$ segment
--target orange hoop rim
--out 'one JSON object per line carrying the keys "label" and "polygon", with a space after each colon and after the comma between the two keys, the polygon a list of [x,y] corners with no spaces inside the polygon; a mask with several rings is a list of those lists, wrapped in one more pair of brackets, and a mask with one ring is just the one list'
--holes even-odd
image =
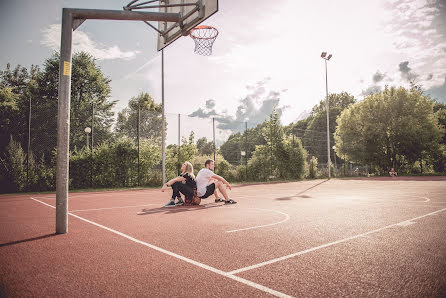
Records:
{"label": "orange hoop rim", "polygon": [[[219,33],[217,29],[211,26],[201,25],[199,26],[197,26],[192,29],[191,29],[189,34],[191,38],[196,39],[215,39],[218,35]],[[216,32],[215,36],[209,37],[200,37],[193,35],[193,31],[197,30],[198,29],[214,29]]]}

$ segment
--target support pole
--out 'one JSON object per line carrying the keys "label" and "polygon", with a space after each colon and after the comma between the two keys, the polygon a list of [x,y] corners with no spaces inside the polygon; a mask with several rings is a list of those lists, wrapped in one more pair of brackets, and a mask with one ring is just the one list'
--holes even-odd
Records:
{"label": "support pole", "polygon": [[178,170],[178,174],[179,176],[181,172],[180,171],[180,166],[181,168],[180,163],[181,153],[180,148],[181,144],[180,142],[181,132],[180,128],[181,130],[180,123],[180,116],[182,115],[178,114],[178,167],[177,165]]}
{"label": "support pole", "polygon": [[331,166],[330,147],[330,140],[329,121],[329,106],[328,87],[328,81],[327,64],[327,60],[325,60],[326,80],[326,106],[327,126],[327,151],[328,157],[327,161],[328,171],[328,179],[332,178],[331,177]]}
{"label": "support pole", "polygon": [[140,186],[140,105],[138,101],[138,107],[137,124],[137,145],[138,163],[137,173],[138,175],[138,186]]}
{"label": "support pole", "polygon": [[32,106],[31,99],[31,95],[29,95],[29,106],[28,125],[28,136],[27,155],[27,183],[26,188],[28,192],[30,190],[29,185],[29,158],[30,152],[31,134],[31,116]]}
{"label": "support pole", "polygon": [[72,39],[72,16],[69,9],[64,8],[62,15],[62,27],[60,59],[59,75],[58,106],[58,126],[57,133],[58,137],[57,146],[57,167],[56,190],[56,234],[63,234],[68,232],[68,188],[69,166],[69,135],[70,129],[70,91],[71,87]]}
{"label": "support pole", "polygon": [[215,168],[217,168],[216,153],[216,148],[215,131],[215,119],[213,116],[212,120],[213,126],[213,145],[214,153],[213,151],[214,156],[214,160]]}
{"label": "support pole", "polygon": [[162,71],[161,75],[162,89],[162,182],[163,186],[166,182],[165,163],[165,110],[164,89],[164,49],[162,49],[161,52],[161,65]]}
{"label": "support pole", "polygon": [[247,134],[248,124],[246,120],[245,125],[245,168],[246,180],[248,180],[248,169],[247,165],[248,161],[248,138]]}

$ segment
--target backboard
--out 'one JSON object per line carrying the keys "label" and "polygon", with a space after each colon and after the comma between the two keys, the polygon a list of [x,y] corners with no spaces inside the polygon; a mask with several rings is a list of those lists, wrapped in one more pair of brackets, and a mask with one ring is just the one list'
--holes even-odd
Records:
{"label": "backboard", "polygon": [[181,19],[179,23],[165,22],[158,22],[158,28],[159,32],[158,37],[158,43],[157,48],[159,52],[161,50],[183,35],[188,35],[190,30],[195,27],[218,11],[218,0],[159,0],[159,12],[176,13],[181,13]]}

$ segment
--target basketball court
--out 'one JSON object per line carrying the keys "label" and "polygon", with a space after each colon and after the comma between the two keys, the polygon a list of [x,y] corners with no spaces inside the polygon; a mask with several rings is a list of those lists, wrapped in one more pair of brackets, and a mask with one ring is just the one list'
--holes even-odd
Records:
{"label": "basketball court", "polygon": [[318,180],[286,183],[235,186],[230,194],[239,204],[227,205],[214,203],[211,197],[198,206],[161,207],[169,200],[169,194],[154,190],[143,190],[70,194],[69,207],[70,231],[65,235],[54,234],[55,194],[0,196],[1,240],[1,283],[6,296],[78,296],[82,295],[121,296],[268,296],[440,296],[446,294],[446,239],[446,177],[421,178],[400,178]]}

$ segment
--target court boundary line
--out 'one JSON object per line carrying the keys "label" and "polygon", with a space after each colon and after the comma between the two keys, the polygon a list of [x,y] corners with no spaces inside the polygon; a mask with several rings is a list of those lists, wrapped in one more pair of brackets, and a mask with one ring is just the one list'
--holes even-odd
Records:
{"label": "court boundary line", "polygon": [[250,270],[259,268],[268,265],[282,261],[288,259],[311,252],[324,248],[345,242],[362,237],[385,230],[390,228],[399,226],[400,227],[419,219],[439,213],[446,210],[446,208],[442,208],[444,209],[437,210],[424,215],[402,221],[394,224],[388,225],[383,227],[342,239],[324,244],[301,251],[284,256],[260,263],[245,267],[241,268],[228,272],[228,273],[232,274],[236,274]]}
{"label": "court boundary line", "polygon": [[[276,210],[272,210],[257,208],[246,208],[244,209],[249,209],[267,211],[271,211],[285,215],[285,219],[281,220],[281,221],[268,224],[255,226],[245,228],[230,230],[224,232],[228,233],[236,232],[240,231],[249,230],[253,229],[266,227],[275,225],[280,224],[290,219],[290,216],[287,214],[283,212]],[[230,208],[229,208],[227,209],[232,209]]]}
{"label": "court boundary line", "polygon": [[[241,283],[252,287],[275,296],[287,298],[292,296],[286,294],[256,283],[237,276],[229,272],[226,272],[202,263],[196,261],[151,244],[137,239],[128,235],[92,221],[84,218],[72,213],[68,212],[68,216],[69,215],[93,225],[113,233],[134,242],[150,248],[157,251],[168,255],[191,264],[214,273],[231,279]],[[42,204],[52,208],[56,210],[56,207],[31,197],[31,199]]]}

